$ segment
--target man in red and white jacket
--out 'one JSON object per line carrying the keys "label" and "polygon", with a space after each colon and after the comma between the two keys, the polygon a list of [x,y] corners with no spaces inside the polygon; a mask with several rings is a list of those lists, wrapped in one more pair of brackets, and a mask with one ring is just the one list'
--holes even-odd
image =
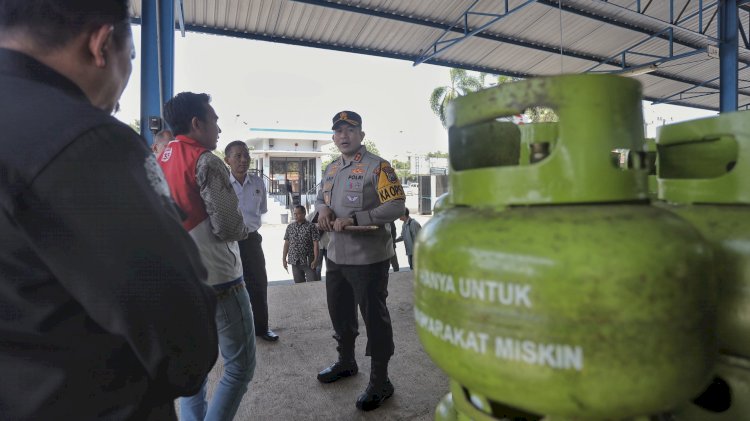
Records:
{"label": "man in red and white jacket", "polygon": [[221,352],[225,369],[209,406],[205,398],[206,389],[205,381],[200,393],[180,400],[180,418],[186,420],[232,420],[255,370],[255,342],[253,318],[248,293],[245,287],[239,249],[237,241],[247,238],[248,232],[238,208],[238,200],[229,180],[229,172],[222,160],[210,151],[216,148],[219,134],[218,117],[210,104],[210,96],[183,91],[164,105],[165,119],[177,137],[165,147],[158,160],[168,182],[173,199],[186,215],[183,225],[195,242],[208,272],[208,284],[214,288],[218,302],[216,319]]}

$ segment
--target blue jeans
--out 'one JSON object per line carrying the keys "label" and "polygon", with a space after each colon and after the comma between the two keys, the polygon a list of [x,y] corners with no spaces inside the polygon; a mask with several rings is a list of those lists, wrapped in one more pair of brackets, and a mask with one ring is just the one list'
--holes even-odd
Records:
{"label": "blue jeans", "polygon": [[218,332],[220,352],[224,362],[224,372],[215,390],[210,405],[206,401],[206,379],[197,395],[179,398],[180,419],[187,421],[218,421],[233,420],[254,373],[256,363],[254,325],[250,300],[243,281],[239,284],[217,293],[217,302],[216,321]]}

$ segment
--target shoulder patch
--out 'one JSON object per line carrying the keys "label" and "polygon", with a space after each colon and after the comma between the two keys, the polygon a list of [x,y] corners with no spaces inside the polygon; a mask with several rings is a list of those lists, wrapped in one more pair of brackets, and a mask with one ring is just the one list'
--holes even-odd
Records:
{"label": "shoulder patch", "polygon": [[405,199],[405,194],[395,171],[388,162],[384,161],[379,164],[379,173],[376,172],[378,179],[377,190],[381,204],[395,199]]}
{"label": "shoulder patch", "polygon": [[172,147],[168,146],[167,146],[162,153],[161,157],[161,161],[164,162],[170,161],[169,160],[172,154]]}

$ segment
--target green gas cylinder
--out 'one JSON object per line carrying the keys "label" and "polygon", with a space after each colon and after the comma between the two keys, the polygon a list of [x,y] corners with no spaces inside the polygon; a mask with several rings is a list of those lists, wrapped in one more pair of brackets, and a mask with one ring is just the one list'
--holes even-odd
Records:
{"label": "green gas cylinder", "polygon": [[[450,404],[452,405],[458,420],[487,421],[515,420],[534,421],[539,421],[544,418],[539,415],[533,414],[514,408],[491,401],[485,397],[471,391],[452,380],[450,385],[451,393],[445,396],[450,396]],[[444,402],[447,402],[444,397]]]}
{"label": "green gas cylinder", "polygon": [[689,404],[677,410],[673,414],[672,420],[677,421],[750,421],[750,360],[723,355],[718,358],[714,379],[709,388],[700,397]]}
{"label": "green gas cylinder", "polygon": [[548,156],[556,141],[557,137],[557,123],[551,122],[545,123],[537,123],[518,125],[521,135],[520,165],[526,165],[540,161]]}
{"label": "green gas cylinder", "polygon": [[750,111],[723,114],[719,116],[663,126],[657,133],[659,198],[668,204],[668,208],[693,224],[703,235],[714,249],[715,263],[719,294],[717,333],[721,352],[750,359]]}
{"label": "green gas cylinder", "polygon": [[442,397],[436,408],[435,412],[434,421],[457,421],[459,418],[453,400],[451,391]]}
{"label": "green gas cylinder", "polygon": [[653,199],[657,199],[658,195],[658,186],[656,174],[657,158],[657,151],[655,138],[645,138],[646,153],[646,157],[648,172],[648,190],[649,198]]}
{"label": "green gas cylinder", "polygon": [[[419,235],[415,253],[415,315],[419,338],[430,357],[457,383],[490,400],[555,419],[619,419],[662,412],[676,407],[697,395],[708,380],[715,354],[714,322],[715,299],[710,250],[695,229],[676,215],[648,204],[645,166],[622,170],[612,163],[611,152],[617,148],[643,151],[640,84],[635,80],[608,75],[567,75],[506,84],[456,99],[449,107],[450,203],[432,218]],[[557,143],[544,160],[527,166],[477,166],[457,161],[462,155],[456,148],[472,141],[461,132],[536,105],[551,106],[559,116]]]}

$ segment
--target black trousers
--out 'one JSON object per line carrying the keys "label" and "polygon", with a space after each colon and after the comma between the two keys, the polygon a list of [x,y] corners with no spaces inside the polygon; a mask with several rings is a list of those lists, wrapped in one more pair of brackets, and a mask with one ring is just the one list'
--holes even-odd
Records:
{"label": "black trousers", "polygon": [[367,341],[366,355],[371,356],[373,360],[387,362],[394,353],[393,333],[390,316],[386,304],[388,280],[389,260],[367,265],[338,265],[327,258],[326,284],[327,300],[329,312],[335,333],[334,338],[338,341],[340,349],[345,353],[353,352],[354,341],[358,333],[358,320],[356,312],[358,305],[366,327]]}
{"label": "black trousers", "polygon": [[264,255],[261,244],[262,242],[262,237],[257,231],[249,234],[247,239],[238,242],[239,246],[243,269],[243,275],[249,295],[253,314],[255,331],[257,335],[261,335],[268,331],[268,316],[267,293],[268,283]]}

